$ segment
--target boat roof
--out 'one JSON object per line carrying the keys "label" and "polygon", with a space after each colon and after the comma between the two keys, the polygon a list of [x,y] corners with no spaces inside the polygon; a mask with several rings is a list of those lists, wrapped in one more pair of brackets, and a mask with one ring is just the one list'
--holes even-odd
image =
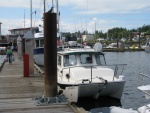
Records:
{"label": "boat roof", "polygon": [[38,33],[35,33],[34,35],[35,39],[38,38],[44,38],[44,33],[42,32]]}
{"label": "boat roof", "polygon": [[78,54],[99,54],[104,55],[104,53],[96,51],[94,50],[96,49],[89,48],[91,49],[87,48],[89,49],[85,48],[75,48],[71,49],[69,48],[65,48],[67,49],[62,49],[62,50],[57,52],[57,54],[63,55],[67,55]]}
{"label": "boat roof", "polygon": [[[37,32],[39,33],[35,33],[34,36],[36,38],[43,38],[44,37],[44,33],[42,32]],[[61,36],[59,35],[61,34],[57,33],[57,37]]]}

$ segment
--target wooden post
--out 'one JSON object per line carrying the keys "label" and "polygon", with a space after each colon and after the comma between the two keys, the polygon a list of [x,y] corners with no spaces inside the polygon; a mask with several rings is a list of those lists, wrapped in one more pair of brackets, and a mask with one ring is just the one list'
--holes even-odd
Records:
{"label": "wooden post", "polygon": [[25,39],[23,37],[22,42],[22,53],[25,53]]}
{"label": "wooden post", "polygon": [[52,97],[56,96],[57,92],[57,26],[56,17],[56,13],[44,13],[44,72],[45,88],[45,96],[48,97]]}

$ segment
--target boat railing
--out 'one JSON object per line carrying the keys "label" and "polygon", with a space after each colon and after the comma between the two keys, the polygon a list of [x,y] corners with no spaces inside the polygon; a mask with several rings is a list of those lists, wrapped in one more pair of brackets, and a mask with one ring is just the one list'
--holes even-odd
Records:
{"label": "boat railing", "polygon": [[145,77],[146,77],[150,79],[150,76],[147,75],[140,72],[138,72],[138,74],[143,76],[142,81],[144,78]]}
{"label": "boat railing", "polygon": [[97,67],[101,67],[104,68],[105,67],[110,68],[114,70],[113,80],[113,82],[115,77],[118,78],[120,77],[118,76],[123,74],[124,67],[128,64],[114,64],[112,65],[99,65],[85,66],[74,66],[64,67],[62,70],[62,75],[63,73],[64,68],[65,69],[69,69],[68,72],[69,70],[68,74],[70,75],[71,70],[72,68],[81,67],[89,67],[91,71],[90,70],[91,76],[90,74],[91,77],[90,78],[92,83],[93,75],[93,68]]}
{"label": "boat railing", "polygon": [[114,64],[112,65],[106,65],[106,67],[108,67],[114,70],[114,74],[113,79],[113,81],[116,76],[116,78],[120,78],[118,77],[123,74],[124,69],[127,64]]}

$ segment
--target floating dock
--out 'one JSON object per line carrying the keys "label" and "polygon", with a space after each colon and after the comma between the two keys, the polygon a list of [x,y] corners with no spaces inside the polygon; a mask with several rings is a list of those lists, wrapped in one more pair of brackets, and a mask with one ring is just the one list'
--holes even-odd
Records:
{"label": "floating dock", "polygon": [[23,74],[23,61],[21,60],[17,60],[17,53],[14,53],[15,57],[16,60],[10,64],[7,62],[4,63],[2,67],[1,65],[0,80],[0,113],[86,113],[83,108],[78,108],[75,106],[69,104],[59,105],[54,105],[40,106],[36,106],[33,99],[41,96],[44,94],[44,79],[41,75],[38,70],[35,69],[34,74],[35,75],[31,75],[28,77],[24,77]]}

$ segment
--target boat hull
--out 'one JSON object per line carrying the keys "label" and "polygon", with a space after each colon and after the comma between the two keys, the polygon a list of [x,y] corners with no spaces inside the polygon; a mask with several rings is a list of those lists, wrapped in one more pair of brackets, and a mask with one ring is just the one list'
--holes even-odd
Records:
{"label": "boat hull", "polygon": [[150,85],[145,85],[137,87],[140,91],[144,92],[145,96],[146,99],[150,99]]}
{"label": "boat hull", "polygon": [[33,50],[34,56],[34,60],[35,64],[39,65],[44,66],[44,48],[36,48]]}
{"label": "boat hull", "polygon": [[74,101],[72,102],[77,102],[78,98],[81,97],[92,97],[96,99],[98,99],[99,96],[108,96],[113,97],[117,99],[121,99],[121,98],[123,91],[125,83],[125,81],[118,81],[116,82],[108,82],[107,84],[99,83],[95,83],[83,84],[73,85],[75,84],[70,85],[68,84],[64,84],[58,83],[59,88],[57,89],[62,89],[65,96],[69,98],[71,102]]}

